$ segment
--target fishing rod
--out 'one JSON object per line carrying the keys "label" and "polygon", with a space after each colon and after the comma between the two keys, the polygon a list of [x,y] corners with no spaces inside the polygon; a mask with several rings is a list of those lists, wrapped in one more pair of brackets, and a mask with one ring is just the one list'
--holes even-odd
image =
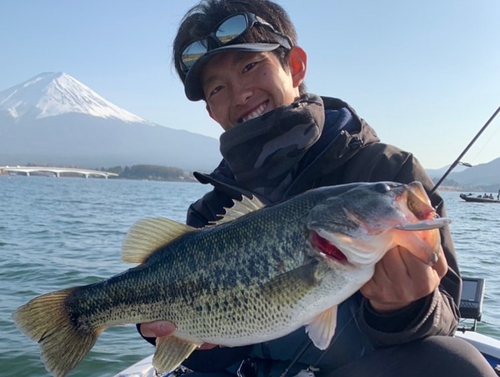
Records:
{"label": "fishing rod", "polygon": [[[493,114],[484,125],[476,135],[462,152],[449,168],[435,185],[430,191],[429,195],[432,195],[437,189],[444,180],[455,167],[459,164],[461,159],[470,148],[475,142],[478,138],[494,119],[500,111],[500,105]],[[462,163],[466,166],[472,166],[471,164]]]}

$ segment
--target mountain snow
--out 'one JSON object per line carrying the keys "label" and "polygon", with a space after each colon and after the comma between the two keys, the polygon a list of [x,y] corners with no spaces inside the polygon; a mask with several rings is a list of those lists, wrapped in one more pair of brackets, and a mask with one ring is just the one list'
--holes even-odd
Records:
{"label": "mountain snow", "polygon": [[137,164],[147,164],[179,167],[180,169],[210,171],[219,164],[221,159],[218,140],[207,136],[162,126],[150,122],[114,105],[69,75],[60,73],[43,73],[0,93],[0,165],[25,165],[29,163],[40,165],[63,166],[77,166],[91,168],[107,166],[131,166]]}
{"label": "mountain snow", "polygon": [[123,109],[106,100],[86,86],[68,74],[61,72],[40,74],[16,86],[0,92],[0,112],[5,112],[17,122],[24,117],[34,118],[38,119],[71,113],[86,114],[102,118],[113,118],[130,123],[141,123],[150,125],[154,124]]}

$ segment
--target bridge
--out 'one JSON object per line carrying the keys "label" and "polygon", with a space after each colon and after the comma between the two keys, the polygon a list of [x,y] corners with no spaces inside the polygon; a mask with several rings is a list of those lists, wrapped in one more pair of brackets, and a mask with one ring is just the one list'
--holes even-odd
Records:
{"label": "bridge", "polygon": [[85,176],[85,178],[89,178],[91,176],[101,176],[107,179],[108,177],[113,176],[119,176],[116,173],[100,171],[88,169],[57,167],[30,166],[0,166],[0,174],[5,173],[21,173],[27,176],[34,172],[38,172],[53,173],[57,177],[61,177],[61,174],[77,174]]}

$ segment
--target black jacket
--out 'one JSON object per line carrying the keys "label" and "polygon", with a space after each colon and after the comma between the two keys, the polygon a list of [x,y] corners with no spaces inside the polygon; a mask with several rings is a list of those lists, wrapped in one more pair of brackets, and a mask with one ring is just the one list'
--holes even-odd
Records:
{"label": "black jacket", "polygon": [[[452,335],[456,329],[459,317],[458,308],[461,286],[457,262],[448,227],[441,230],[442,247],[450,269],[434,293],[399,311],[389,314],[378,314],[371,309],[368,301],[359,292],[339,307],[337,331],[332,344],[326,355],[310,346],[296,364],[295,369],[314,364],[323,355],[318,367],[323,370],[332,370],[375,348],[400,344],[434,335]],[[394,181],[405,183],[420,181],[429,192],[433,184],[422,167],[414,156],[393,146],[381,143],[373,129],[342,100],[323,97],[325,110],[349,109],[352,116],[349,132],[344,130],[333,138],[323,135],[301,160],[291,184],[283,194],[282,200],[286,199],[312,188],[356,182]],[[232,348],[217,348],[212,350],[195,352],[183,364],[199,372],[220,371],[249,355],[259,359],[262,375],[279,375],[308,340],[303,328],[285,337],[260,345]],[[218,168],[210,174],[194,173],[201,183],[214,185],[214,189],[189,207],[186,224],[196,227],[202,227],[224,212],[224,207],[230,207],[233,199],[241,199],[241,194],[252,195],[248,190],[237,182],[226,163],[222,161]],[[437,193],[430,197],[440,216],[446,216],[442,199]]]}

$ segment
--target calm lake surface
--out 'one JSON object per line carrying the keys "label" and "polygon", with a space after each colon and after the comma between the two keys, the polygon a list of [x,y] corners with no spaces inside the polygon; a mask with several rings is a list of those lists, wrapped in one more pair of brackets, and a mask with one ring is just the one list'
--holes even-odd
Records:
{"label": "calm lake surface", "polygon": [[[11,312],[35,296],[71,286],[93,283],[132,267],[120,260],[120,247],[126,232],[133,223],[142,218],[160,216],[184,222],[187,206],[210,189],[207,185],[184,182],[160,182],[98,179],[0,176],[0,376],[48,376],[39,357],[38,345],[27,338],[15,328],[11,319]],[[449,217],[453,220],[451,228],[463,276],[483,277],[486,281],[486,289],[483,318],[478,327],[478,331],[500,339],[500,276],[498,267],[500,218],[500,204],[467,203],[459,199],[458,192],[444,192]],[[153,352],[153,347],[138,335],[134,326],[113,327],[103,333],[92,350],[71,376],[111,376]]]}

